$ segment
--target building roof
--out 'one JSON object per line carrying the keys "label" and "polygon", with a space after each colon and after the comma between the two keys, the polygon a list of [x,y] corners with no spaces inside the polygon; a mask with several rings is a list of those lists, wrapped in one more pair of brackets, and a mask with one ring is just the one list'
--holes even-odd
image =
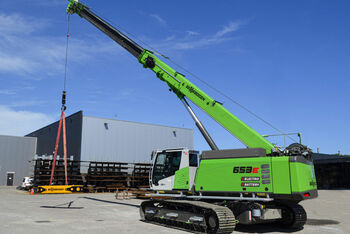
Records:
{"label": "building roof", "polygon": [[193,129],[189,128],[180,127],[176,127],[167,125],[156,124],[148,123],[137,122],[131,121],[123,120],[108,118],[99,117],[83,115],[83,117],[92,118],[103,120],[110,121],[115,121],[129,123],[144,125],[152,126],[165,127],[175,128],[189,130],[193,131]]}
{"label": "building roof", "polygon": [[[82,115],[82,117],[93,118],[100,119],[108,121],[116,121],[130,123],[145,125],[152,126],[165,127],[181,129],[188,130],[194,131],[190,128],[178,127],[164,125],[156,124],[145,123],[137,122],[123,120],[108,118],[104,118],[100,117],[90,116],[84,115],[82,110],[79,111],[74,113],[68,116],[66,116],[66,119],[68,119],[76,115]],[[58,124],[59,120],[58,120],[46,126],[43,126],[43,127],[28,134],[25,136],[28,136],[36,132],[39,132],[44,129],[52,125],[53,126],[55,126],[55,124]]]}
{"label": "building roof", "polygon": [[314,161],[315,164],[322,164],[335,163],[339,163],[350,162],[350,157],[348,156],[344,156],[333,154],[327,154],[317,153],[313,153],[312,157]]}

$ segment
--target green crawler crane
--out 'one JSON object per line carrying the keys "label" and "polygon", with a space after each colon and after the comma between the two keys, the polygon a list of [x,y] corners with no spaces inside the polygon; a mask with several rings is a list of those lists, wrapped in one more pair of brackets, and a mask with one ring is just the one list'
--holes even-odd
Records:
{"label": "green crawler crane", "polygon": [[[249,224],[275,222],[290,228],[300,228],[305,224],[307,217],[305,210],[298,204],[300,201],[317,197],[317,187],[311,155],[311,150],[303,145],[294,143],[282,151],[235,116],[224,107],[172,68],[162,61],[151,51],[143,48],[92,12],[87,6],[75,0],[71,0],[67,9],[68,14],[77,14],[91,23],[132,54],[144,67],[153,71],[160,80],[165,82],[185,106],[212,150],[200,152],[187,149],[169,149],[153,151],[153,165],[150,175],[150,186],[156,193],[155,197],[167,197],[172,199],[153,199],[143,202],[140,207],[140,214],[142,219],[151,222],[155,222],[191,230],[212,233],[229,233],[233,231],[236,223]],[[219,150],[215,143],[189,105],[188,100],[195,104],[248,147],[243,149]]]}

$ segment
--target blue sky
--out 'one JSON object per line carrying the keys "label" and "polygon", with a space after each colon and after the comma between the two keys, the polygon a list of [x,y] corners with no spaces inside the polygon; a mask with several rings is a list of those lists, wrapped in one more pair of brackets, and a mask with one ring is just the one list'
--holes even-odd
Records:
{"label": "blue sky", "polygon": [[[349,125],[350,75],[350,17],[348,11],[350,5],[348,1],[156,1],[105,1],[87,0],[83,1],[101,16],[107,18],[169,57],[285,132],[302,132],[303,142],[315,151],[318,146],[321,152],[350,154]],[[24,135],[59,118],[61,92],[63,87],[66,25],[66,0],[31,0],[0,1],[0,134]],[[67,100],[67,115],[83,110],[86,115],[118,119],[190,128],[195,128],[195,148],[201,150],[208,148],[182,104],[153,73],[142,68],[136,59],[85,20],[73,14],[70,23],[70,43],[68,63]],[[246,123],[262,134],[275,134],[275,131],[191,76],[186,77],[216,99]],[[195,110],[220,148],[241,148],[241,144],[205,114],[193,106]],[[283,146],[283,138],[268,138],[272,142]]]}

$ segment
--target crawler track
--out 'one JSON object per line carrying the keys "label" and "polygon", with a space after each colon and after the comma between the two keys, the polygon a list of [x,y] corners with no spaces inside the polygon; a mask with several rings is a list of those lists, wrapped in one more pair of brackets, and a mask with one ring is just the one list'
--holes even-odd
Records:
{"label": "crawler track", "polygon": [[232,212],[229,208],[209,203],[198,201],[172,200],[165,200],[159,201],[156,200],[152,201],[146,201],[141,204],[140,211],[141,218],[148,222],[157,223],[182,229],[188,230],[194,232],[219,233],[230,233],[234,230],[236,222],[235,218]]}

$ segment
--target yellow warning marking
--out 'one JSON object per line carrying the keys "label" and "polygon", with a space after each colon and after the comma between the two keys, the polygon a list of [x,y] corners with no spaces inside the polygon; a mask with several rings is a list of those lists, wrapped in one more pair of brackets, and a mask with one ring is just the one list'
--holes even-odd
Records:
{"label": "yellow warning marking", "polygon": [[35,188],[36,192],[36,193],[45,194],[66,194],[78,192],[82,192],[83,188],[83,186],[81,185],[53,185],[49,186],[39,186]]}

